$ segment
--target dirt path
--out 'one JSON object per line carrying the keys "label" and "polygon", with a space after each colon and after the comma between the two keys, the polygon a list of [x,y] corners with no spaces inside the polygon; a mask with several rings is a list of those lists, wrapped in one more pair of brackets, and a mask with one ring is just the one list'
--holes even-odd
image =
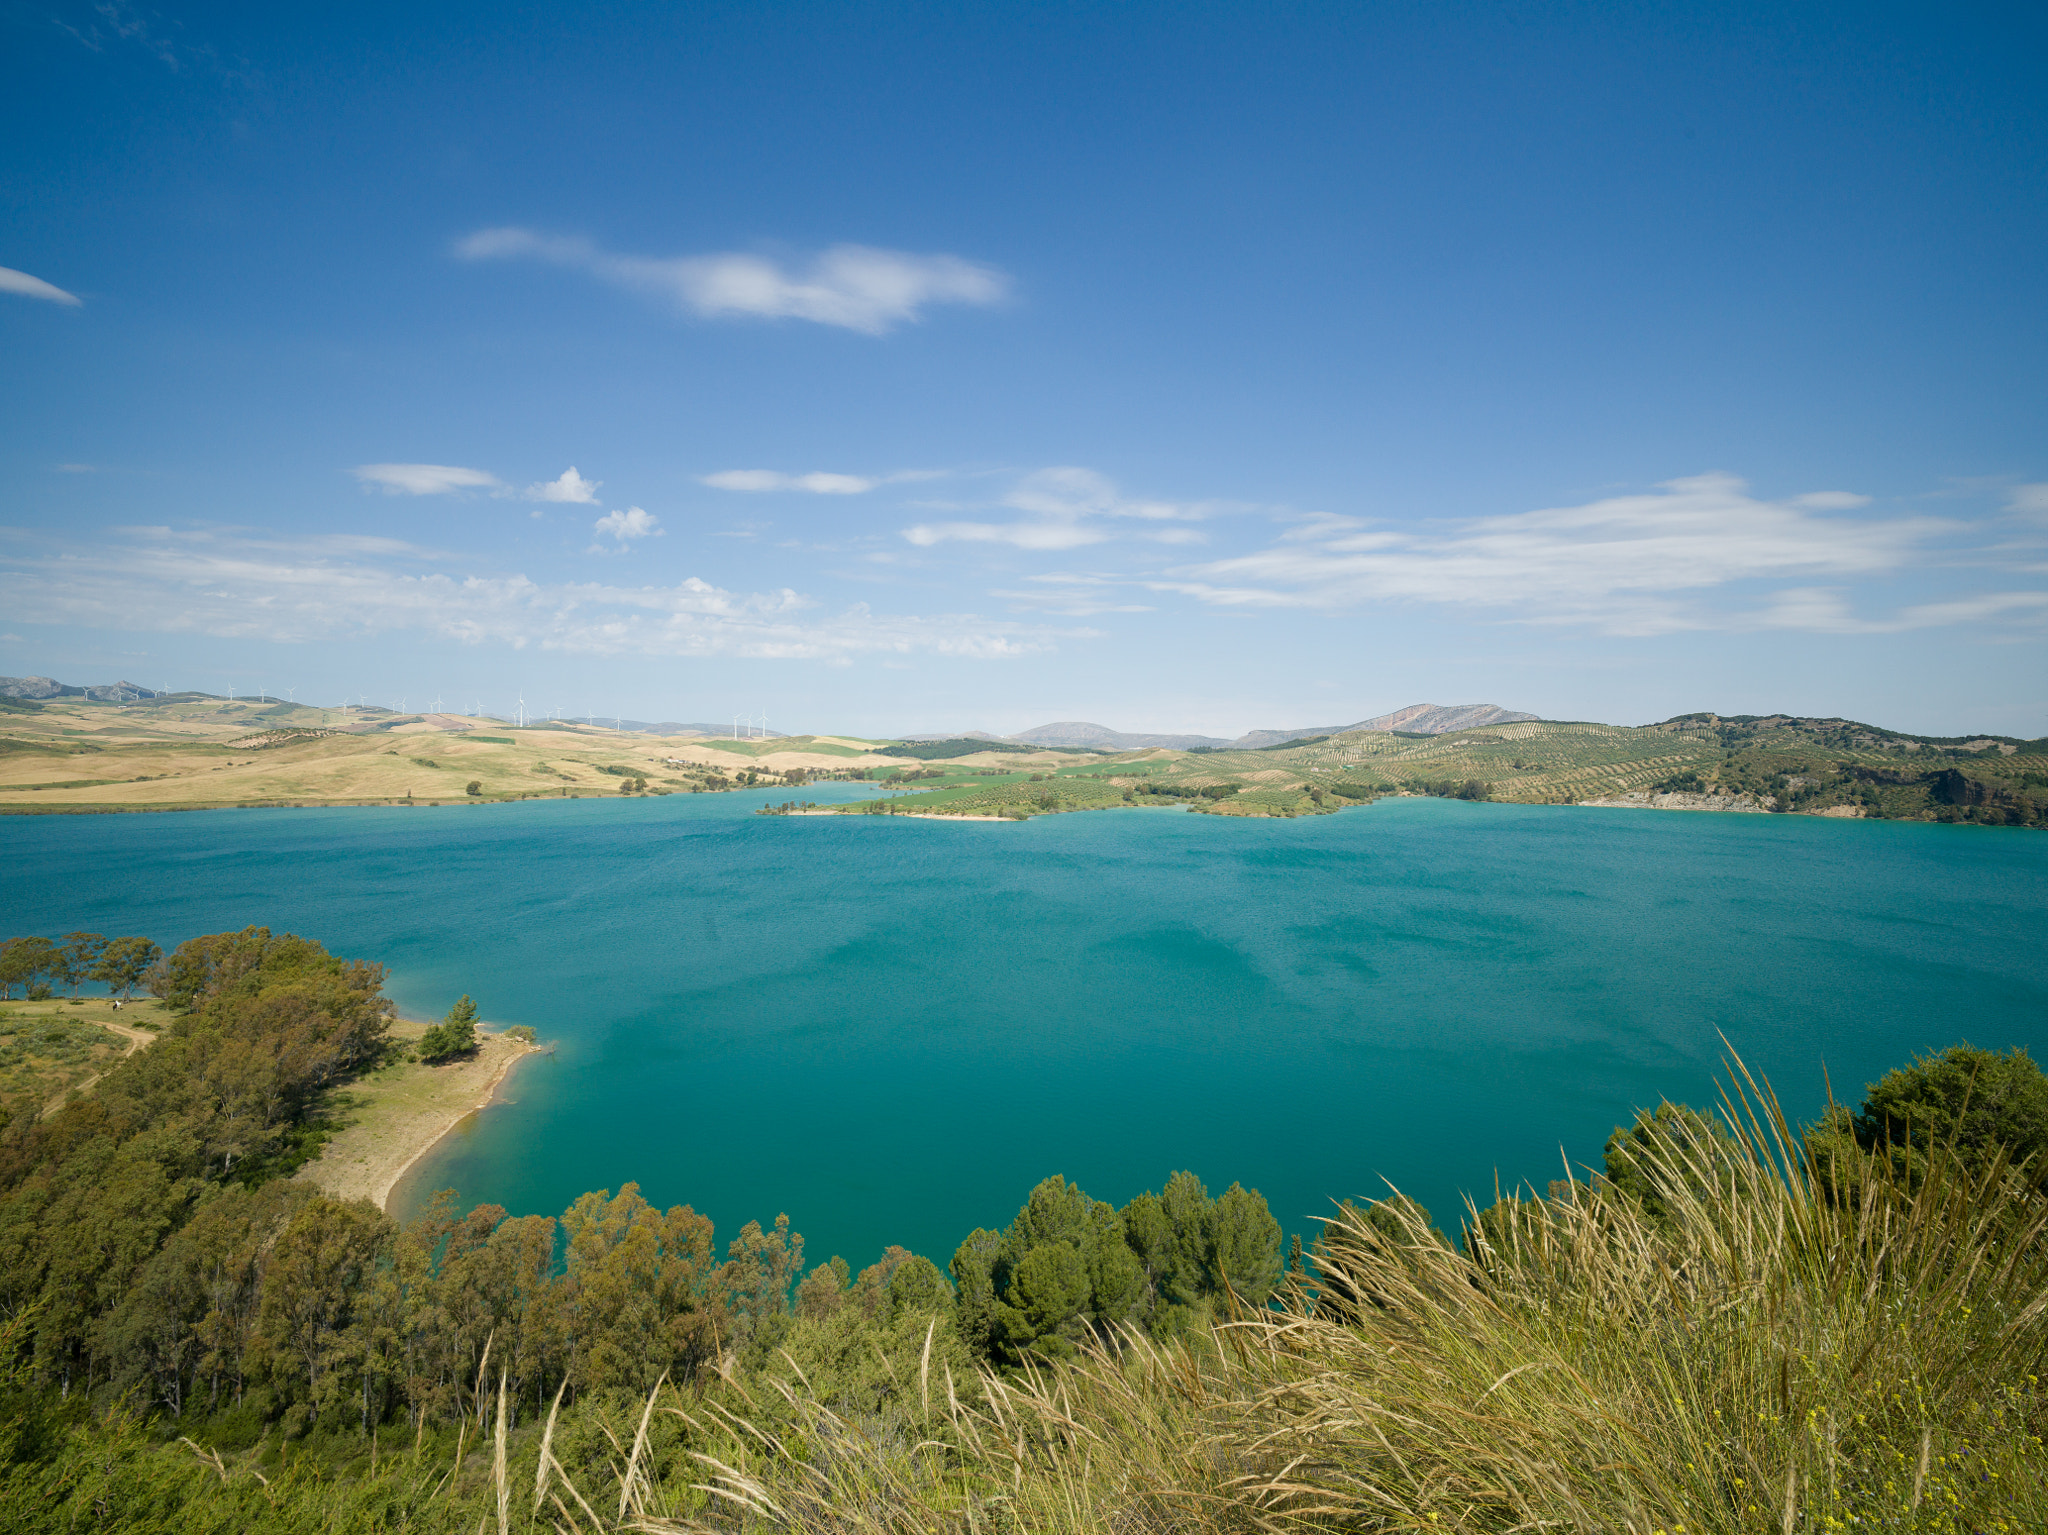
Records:
{"label": "dirt path", "polygon": [[[129,1042],[119,1059],[126,1059],[154,1041],[159,1036],[148,1031],[102,1019],[94,1020],[100,1027],[125,1038]],[[82,1094],[90,1090],[104,1075],[104,1071],[93,1073],[82,1081],[62,1089],[44,1104],[38,1117],[46,1118],[58,1110],[76,1094]]]}

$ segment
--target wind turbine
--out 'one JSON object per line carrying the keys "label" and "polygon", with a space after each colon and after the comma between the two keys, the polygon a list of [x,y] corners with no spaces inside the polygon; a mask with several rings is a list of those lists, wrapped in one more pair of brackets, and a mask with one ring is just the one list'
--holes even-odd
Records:
{"label": "wind turbine", "polygon": [[519,726],[523,729],[525,727],[526,715],[522,691],[519,695],[517,705]]}
{"label": "wind turbine", "polygon": [[288,688],[288,701],[295,704],[295,686]]}

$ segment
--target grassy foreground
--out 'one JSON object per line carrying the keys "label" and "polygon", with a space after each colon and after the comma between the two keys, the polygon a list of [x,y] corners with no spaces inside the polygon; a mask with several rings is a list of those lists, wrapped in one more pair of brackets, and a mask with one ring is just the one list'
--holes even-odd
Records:
{"label": "grassy foreground", "polygon": [[479,1411],[453,1434],[374,1447],[353,1476],[160,1438],[129,1412],[73,1414],[18,1394],[0,1415],[13,1448],[0,1487],[0,1525],[15,1530],[1105,1531],[1398,1530],[1630,1532],[2033,1531],[2048,1522],[2040,1369],[2048,1335],[2048,1208],[2032,1172],[1995,1153],[1970,1171],[1936,1154],[1899,1182],[1886,1159],[1810,1161],[1767,1093],[1743,1081],[1712,1140],[1652,1125],[1635,1152],[1654,1203],[1581,1182],[1469,1215],[1462,1252],[1399,1200],[1341,1213],[1279,1307],[1162,1343],[1127,1335],[1069,1362],[1008,1375],[960,1369],[932,1346],[934,1322],[864,1343],[869,1359],[834,1359],[824,1322],[792,1334],[777,1363],[751,1376],[727,1363],[684,1387],[665,1381],[644,1398],[592,1397],[520,1426],[478,1391]]}

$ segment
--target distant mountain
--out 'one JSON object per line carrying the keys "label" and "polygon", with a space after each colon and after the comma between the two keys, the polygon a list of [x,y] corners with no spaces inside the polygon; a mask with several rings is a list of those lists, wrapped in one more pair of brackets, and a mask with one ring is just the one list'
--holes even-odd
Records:
{"label": "distant mountain", "polygon": [[1534,720],[1540,717],[1490,704],[1447,706],[1418,704],[1353,724],[1252,731],[1229,744],[1241,749],[1254,749],[1308,736],[1326,736],[1361,730],[1404,731],[1419,734],[1437,734],[1492,725]]}
{"label": "distant mountain", "polygon": [[50,678],[37,676],[24,678],[0,677],[0,696],[29,700],[41,700],[64,697],[85,697],[96,701],[122,703],[132,702],[158,697],[157,692],[126,681],[106,685],[76,686],[61,684]]}
{"label": "distant mountain", "polygon": [[1121,732],[1090,722],[1069,721],[1047,724],[1003,738],[977,732],[957,733],[988,739],[1007,739],[1045,747],[1085,747],[1107,750],[1178,749],[1258,749],[1309,736],[1326,736],[1361,730],[1405,731],[1421,734],[1439,734],[1482,726],[1537,719],[1535,715],[1484,704],[1453,706],[1418,704],[1354,724],[1308,726],[1285,730],[1254,730],[1233,740],[1194,734],[1137,734]]}
{"label": "distant mountain", "polygon": [[[690,735],[720,738],[732,737],[733,729],[731,724],[660,722],[648,722],[637,720],[620,720],[617,727],[625,731],[658,735]],[[787,733],[773,730],[759,731],[747,726],[745,733],[749,736],[764,735],[768,738],[783,738]]]}
{"label": "distant mountain", "polygon": [[1159,748],[1186,750],[1196,747],[1223,747],[1233,744],[1220,738],[1188,734],[1132,734],[1115,731],[1098,724],[1068,721],[1049,724],[1018,733],[1007,739],[1042,747],[1085,747],[1109,750],[1137,750]]}

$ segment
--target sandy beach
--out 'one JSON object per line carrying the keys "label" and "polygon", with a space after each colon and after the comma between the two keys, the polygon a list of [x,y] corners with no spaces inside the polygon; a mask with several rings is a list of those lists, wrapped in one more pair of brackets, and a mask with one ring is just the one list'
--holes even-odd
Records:
{"label": "sandy beach", "polygon": [[[381,1069],[351,1085],[347,1126],[295,1175],[339,1199],[367,1198],[383,1209],[404,1173],[461,1121],[491,1103],[518,1062],[541,1048],[500,1032],[487,1032],[472,1058],[437,1066],[404,1061]],[[427,1026],[421,1021],[399,1021],[392,1032],[400,1038],[415,1037]]]}

